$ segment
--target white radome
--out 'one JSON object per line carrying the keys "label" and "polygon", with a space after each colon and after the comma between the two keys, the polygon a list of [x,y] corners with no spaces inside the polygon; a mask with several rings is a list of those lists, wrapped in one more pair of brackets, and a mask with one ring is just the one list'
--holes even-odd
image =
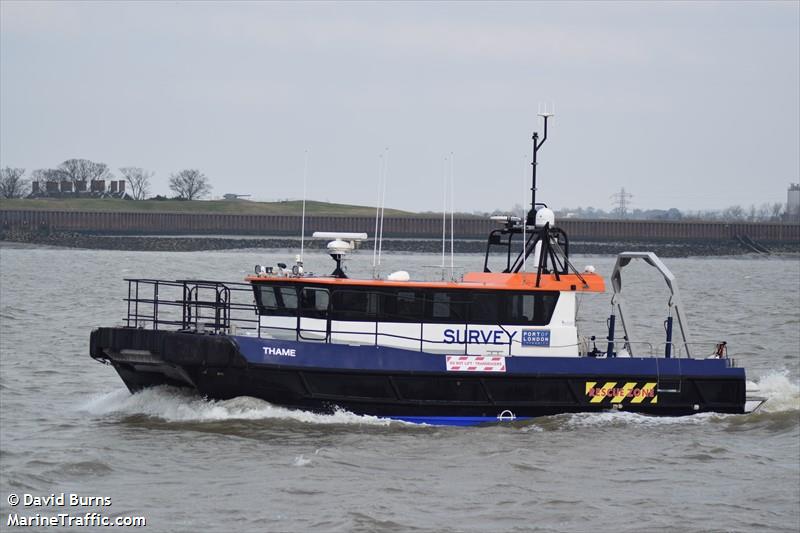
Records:
{"label": "white radome", "polygon": [[330,253],[345,253],[353,249],[352,243],[347,242],[340,239],[337,239],[332,241],[327,244],[327,248]]}
{"label": "white radome", "polygon": [[535,220],[535,226],[540,228],[545,226],[548,222],[551,228],[555,226],[555,219],[554,212],[550,209],[545,207],[541,207],[536,213]]}
{"label": "white radome", "polygon": [[403,270],[397,271],[392,273],[387,276],[387,280],[392,281],[399,281],[404,282],[410,280],[410,276],[408,272]]}

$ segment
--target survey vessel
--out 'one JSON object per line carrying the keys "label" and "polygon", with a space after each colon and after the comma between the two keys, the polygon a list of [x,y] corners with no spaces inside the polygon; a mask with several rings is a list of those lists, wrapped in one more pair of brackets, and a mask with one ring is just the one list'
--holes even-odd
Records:
{"label": "survey vessel", "polygon": [[[121,326],[98,328],[91,333],[90,352],[94,359],[112,365],[132,393],[157,385],[188,387],[213,400],[249,396],[290,408],[328,413],[340,410],[419,423],[461,425],[514,421],[555,414],[612,410],[673,417],[704,412],[747,413],[765,401],[748,391],[745,370],[729,357],[724,340],[692,341],[674,275],[653,252],[626,252],[619,255],[611,275],[611,309],[607,329],[592,336],[578,331],[576,297],[581,294],[606,292],[605,280],[591,267],[576,269],[570,260],[568,235],[557,225],[552,209],[536,201],[537,153],[546,140],[549,115],[544,113],[544,136],[533,135],[531,206],[525,217],[493,217],[498,226],[489,235],[481,269],[448,280],[416,280],[405,270],[356,280],[348,276],[343,262],[366,233],[319,232],[335,265],[329,276],[307,273],[300,255],[293,264],[257,265],[244,282],[128,279],[127,313]],[[634,260],[650,265],[669,288],[662,339],[635,339],[626,318],[622,295],[622,272]]]}

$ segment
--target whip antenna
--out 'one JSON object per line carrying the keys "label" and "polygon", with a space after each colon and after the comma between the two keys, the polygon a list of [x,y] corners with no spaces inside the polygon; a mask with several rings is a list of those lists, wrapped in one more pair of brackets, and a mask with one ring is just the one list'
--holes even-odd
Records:
{"label": "whip antenna", "polygon": [[377,264],[379,266],[381,262],[382,244],[382,240],[384,224],[386,189],[388,178],[389,150],[388,146],[385,150],[385,154],[383,178],[383,185],[381,198],[380,217],[380,224],[378,246]]}
{"label": "whip antenna", "polygon": [[373,259],[373,277],[376,277],[375,269],[377,265],[378,234],[380,213],[381,197],[383,174],[383,154],[379,154],[379,167],[377,185],[376,211],[375,220],[374,242]]}
{"label": "whip antenna", "polygon": [[446,240],[447,201],[448,197],[447,193],[448,177],[448,159],[446,156],[443,161],[442,175],[443,195],[442,226],[442,254],[441,258],[442,278],[444,281],[445,271]]}
{"label": "whip antenna", "polygon": [[[527,245],[527,237],[526,235],[527,223],[525,219],[525,211],[524,204],[521,208],[522,211],[520,220],[522,221],[522,245],[523,267],[523,272],[527,271],[526,270],[526,262],[527,254],[525,253]],[[527,157],[523,155],[523,163],[524,161],[523,170],[522,180],[523,186],[523,198],[524,196],[526,187],[527,169]]]}
{"label": "whip antenna", "polygon": [[451,152],[450,163],[450,205],[451,209],[450,226],[450,256],[451,278],[454,278],[454,188],[454,183],[455,179],[454,172],[454,159],[455,157],[453,152]]}
{"label": "whip antenna", "polygon": [[301,240],[300,261],[303,262],[304,250],[305,218],[306,207],[307,185],[308,168],[309,158],[309,149],[306,149],[304,155],[303,185],[302,215],[301,218]]}
{"label": "whip antenna", "polygon": [[548,126],[548,119],[554,115],[551,109],[549,113],[545,104],[543,112],[541,106],[538,115],[544,119],[544,132],[541,141],[539,141],[538,132],[534,132],[532,138],[533,153],[532,158],[532,175],[531,198],[531,208],[528,214],[526,224],[533,226],[535,225],[536,204],[537,176],[537,155],[538,151],[545,142],[547,138]]}

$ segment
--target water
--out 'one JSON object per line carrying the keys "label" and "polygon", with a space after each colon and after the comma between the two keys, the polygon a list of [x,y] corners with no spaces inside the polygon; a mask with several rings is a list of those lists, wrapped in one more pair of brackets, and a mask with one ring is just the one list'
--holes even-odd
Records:
{"label": "water", "polygon": [[[677,531],[798,531],[800,524],[800,264],[797,259],[704,258],[668,260],[668,265],[676,274],[694,337],[728,340],[731,353],[770,399],[761,412],[743,416],[706,414],[682,418],[653,418],[627,413],[563,415],[508,425],[465,429],[417,426],[344,413],[327,416],[291,411],[250,398],[211,402],[181,390],[161,388],[131,396],[113,370],[88,357],[88,337],[92,327],[119,324],[124,312],[122,277],[207,278],[241,281],[255,263],[269,264],[294,258],[288,251],[245,250],[209,253],[168,253],[89,251],[4,245],[0,252],[0,529],[6,529],[9,513],[42,514],[96,510],[105,515],[146,516],[149,531],[629,531],[669,529]],[[638,292],[645,298],[630,309],[629,320],[638,337],[661,336],[666,292],[652,270],[639,265],[624,280],[624,291]],[[9,507],[8,494],[48,496],[61,493],[111,497],[111,507]],[[441,275],[436,255],[386,254],[384,272],[402,268],[431,279]],[[603,336],[609,295],[585,296],[581,305],[583,333]],[[607,277],[614,262],[610,257],[576,258],[578,268],[590,262]],[[312,270],[327,271],[333,263],[324,255],[308,254],[305,261]],[[367,274],[372,252],[363,252],[352,261],[353,273]],[[478,258],[456,255],[457,266],[479,268]]]}

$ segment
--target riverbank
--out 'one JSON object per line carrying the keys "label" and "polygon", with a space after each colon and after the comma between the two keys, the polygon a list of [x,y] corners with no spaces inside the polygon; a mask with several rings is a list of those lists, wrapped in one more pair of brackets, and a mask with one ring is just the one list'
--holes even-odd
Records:
{"label": "riverbank", "polygon": [[[0,241],[62,247],[92,249],[138,251],[173,251],[178,252],[241,249],[300,249],[299,238],[274,237],[160,236],[121,236],[101,235],[71,232],[35,232],[5,230],[0,232]],[[608,242],[588,241],[574,241],[570,243],[570,254],[615,255],[620,252],[633,249],[643,249],[653,251],[663,257],[723,256],[753,254],[752,250],[745,247],[738,241],[680,241],[626,240]],[[433,239],[384,239],[382,249],[392,252],[441,253],[442,241]],[[484,253],[486,245],[486,240],[470,239],[459,239],[454,241],[454,251],[458,253]],[[773,253],[800,253],[800,243],[768,243],[767,248]],[[324,240],[309,239],[304,242],[307,249],[324,249],[327,244]],[[372,240],[361,243],[362,248],[372,249]]]}
{"label": "riverbank", "polygon": [[[199,200],[191,201],[172,199],[155,199],[135,201],[110,198],[63,198],[11,199],[0,198],[0,211],[20,210],[42,212],[86,212],[218,215],[298,215],[302,210],[302,200],[293,200],[263,202],[244,200]],[[308,200],[305,205],[307,216],[374,216],[375,208],[368,206],[350,205]],[[386,216],[399,217],[413,217],[419,214],[397,209],[385,209]]]}

